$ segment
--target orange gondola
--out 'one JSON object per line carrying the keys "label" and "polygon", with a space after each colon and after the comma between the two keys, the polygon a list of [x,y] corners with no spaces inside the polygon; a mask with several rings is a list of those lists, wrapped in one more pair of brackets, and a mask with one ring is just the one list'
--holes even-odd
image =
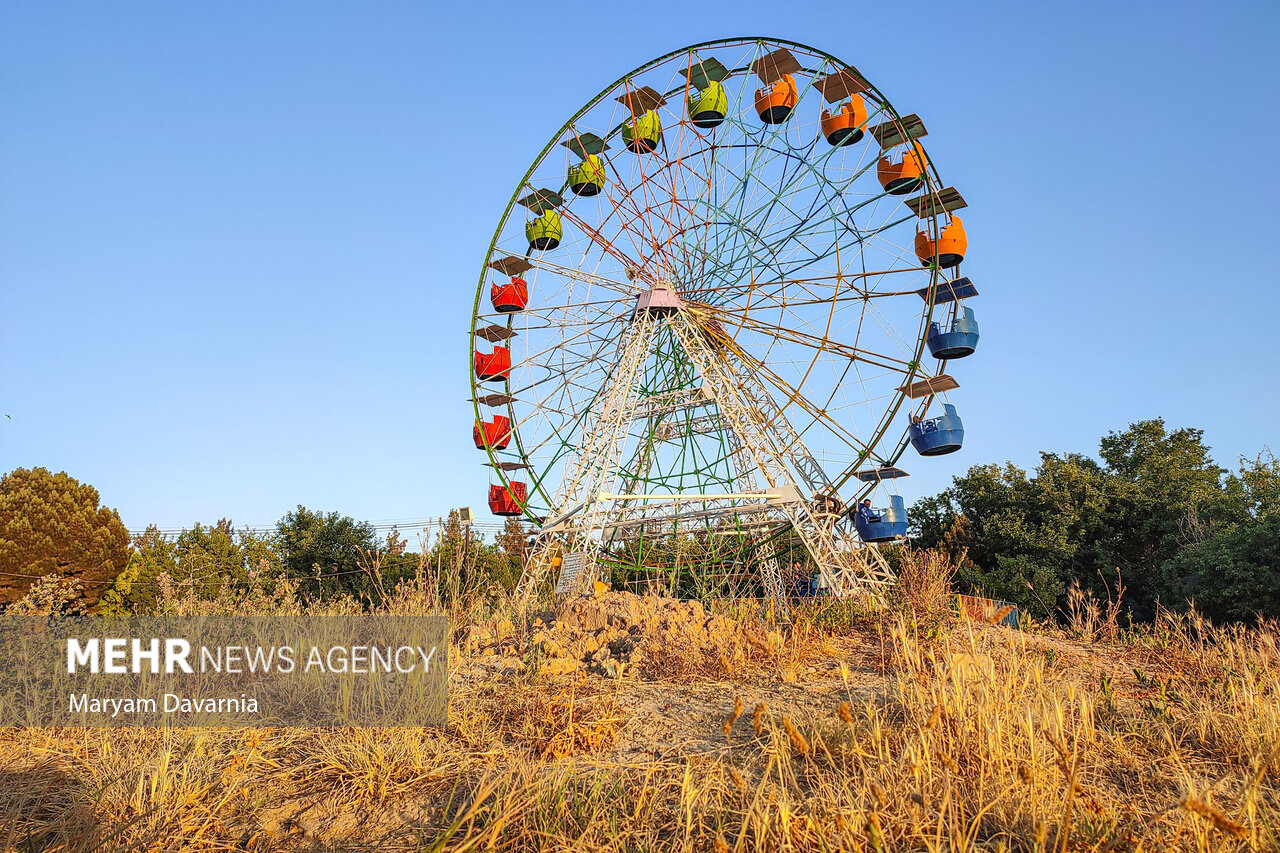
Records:
{"label": "orange gondola", "polygon": [[901,160],[895,163],[889,153],[880,158],[877,169],[879,181],[886,192],[896,195],[903,195],[914,191],[922,185],[924,173],[928,165],[928,159],[921,148],[914,143],[902,152]]}
{"label": "orange gondola", "polygon": [[857,143],[864,135],[863,127],[867,121],[868,115],[865,103],[861,97],[855,94],[850,96],[850,100],[842,105],[834,114],[828,109],[823,111],[821,119],[822,132],[827,141],[834,146]]}
{"label": "orange gondola", "polygon": [[798,101],[798,91],[793,77],[789,74],[785,74],[770,87],[757,90],[755,98],[755,106],[761,120],[767,124],[780,124],[787,120]]}
{"label": "orange gondola", "polygon": [[948,224],[942,229],[936,242],[931,235],[930,220],[922,220],[915,238],[915,253],[922,263],[929,265],[936,263],[939,268],[952,268],[962,262],[967,249],[967,237],[960,217],[952,215]]}

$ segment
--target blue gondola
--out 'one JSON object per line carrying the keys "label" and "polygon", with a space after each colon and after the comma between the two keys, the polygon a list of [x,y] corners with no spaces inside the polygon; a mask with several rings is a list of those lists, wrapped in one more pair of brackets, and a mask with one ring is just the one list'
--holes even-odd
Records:
{"label": "blue gondola", "polygon": [[931,323],[927,339],[929,350],[936,359],[956,359],[970,355],[975,351],[979,338],[979,328],[972,308],[965,307],[961,315],[954,320],[949,331],[943,332],[939,323],[935,322]]}
{"label": "blue gondola", "polygon": [[908,527],[908,519],[903,497],[899,495],[890,495],[890,507],[871,510],[869,518],[861,513],[855,513],[854,520],[860,538],[865,542],[882,542],[905,538]]}
{"label": "blue gondola", "polygon": [[923,456],[936,456],[955,452],[961,448],[964,434],[962,421],[953,404],[944,404],[944,415],[911,424],[909,431],[910,440],[914,448]]}

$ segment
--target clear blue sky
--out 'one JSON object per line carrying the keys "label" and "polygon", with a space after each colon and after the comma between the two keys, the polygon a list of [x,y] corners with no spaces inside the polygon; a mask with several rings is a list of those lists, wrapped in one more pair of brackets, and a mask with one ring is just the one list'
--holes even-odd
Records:
{"label": "clear blue sky", "polygon": [[460,504],[483,507],[487,476],[470,442],[466,339],[478,270],[505,202],[530,161],[569,115],[622,73],[680,46],[717,37],[763,34],[809,43],[856,65],[903,111],[922,115],[939,172],[969,200],[967,272],[980,287],[981,350],[964,365],[959,402],[968,433],[961,453],[912,464],[907,496],[934,493],[971,464],[1009,459],[1028,467],[1042,450],[1095,452],[1101,434],[1149,416],[1204,429],[1220,463],[1280,445],[1280,386],[1274,366],[1280,297],[1274,246],[1280,245],[1280,56],[1278,3],[632,3],[5,3],[0,4],[0,414],[0,470],[43,465],[93,483],[130,528],[218,520],[269,525],[297,503],[372,520],[432,516]]}

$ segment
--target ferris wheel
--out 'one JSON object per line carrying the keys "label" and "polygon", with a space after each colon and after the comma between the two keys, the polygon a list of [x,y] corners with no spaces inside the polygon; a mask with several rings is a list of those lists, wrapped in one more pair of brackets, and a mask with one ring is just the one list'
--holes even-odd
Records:
{"label": "ferris wheel", "polygon": [[[906,536],[906,506],[894,488],[908,446],[927,458],[960,449],[964,425],[947,395],[959,387],[947,365],[975,351],[979,325],[966,301],[978,293],[959,268],[967,249],[960,192],[943,184],[921,141],[927,130],[918,115],[900,115],[856,67],[810,47],[775,39],[745,38],[694,45],[660,57],[621,77],[570,117],[535,158],[505,208],[487,253],[474,303],[469,352],[476,448],[485,451],[493,513],[528,518],[537,538],[522,581],[529,590],[550,579],[565,593],[597,579],[676,573],[722,592],[780,597],[814,592],[876,596],[894,578],[876,545]],[[788,568],[799,554],[806,569],[802,582]]]}

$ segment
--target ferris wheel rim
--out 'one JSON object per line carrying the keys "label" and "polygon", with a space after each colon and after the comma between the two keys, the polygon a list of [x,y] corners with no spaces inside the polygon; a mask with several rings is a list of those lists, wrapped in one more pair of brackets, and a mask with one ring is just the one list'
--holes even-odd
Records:
{"label": "ferris wheel rim", "polygon": [[[684,46],[647,61],[619,77],[588,100],[555,131],[520,178],[500,217],[482,262],[474,301],[469,341],[469,355],[476,351],[476,328],[480,320],[490,266],[501,238],[521,195],[531,186],[530,180],[575,122],[636,76],[659,67],[677,57],[701,50],[751,45],[794,48],[839,68],[855,68],[831,53],[804,43],[782,38],[763,36],[740,36],[708,40]],[[855,462],[846,466],[833,485],[837,492],[850,482],[857,466],[872,457],[885,466],[896,465],[910,443],[906,429],[897,441],[884,446],[894,421],[909,398],[905,390],[899,389],[867,443],[867,451]],[[899,128],[903,127],[903,117],[879,88],[864,76],[866,87],[864,94],[870,94],[887,119]],[[925,335],[917,337],[909,369],[904,378],[904,387],[919,376],[926,346]],[[942,185],[934,160],[927,157],[923,171],[924,195],[935,195]],[[478,423],[484,421],[479,399],[486,390],[469,363],[473,418]],[[514,478],[509,477],[494,449],[486,440],[484,448],[491,470],[504,487],[509,487]],[[532,473],[534,468],[528,451],[521,447],[519,432],[513,430],[513,439],[518,445],[518,456]],[[524,516],[534,522],[544,520],[532,512],[532,491],[529,501],[521,508]],[[876,488],[877,483],[868,483],[854,489],[855,501]],[[921,327],[927,328],[936,305],[927,300]],[[929,287],[936,287],[942,271],[934,266],[930,268]],[[540,480],[534,487],[550,505],[552,499]],[[939,233],[938,216],[928,216],[934,238]],[[516,422],[513,402],[505,405],[512,422]],[[613,127],[605,138],[610,138],[619,131]],[[883,445],[887,452],[875,453]],[[625,295],[614,302],[626,301]]]}

